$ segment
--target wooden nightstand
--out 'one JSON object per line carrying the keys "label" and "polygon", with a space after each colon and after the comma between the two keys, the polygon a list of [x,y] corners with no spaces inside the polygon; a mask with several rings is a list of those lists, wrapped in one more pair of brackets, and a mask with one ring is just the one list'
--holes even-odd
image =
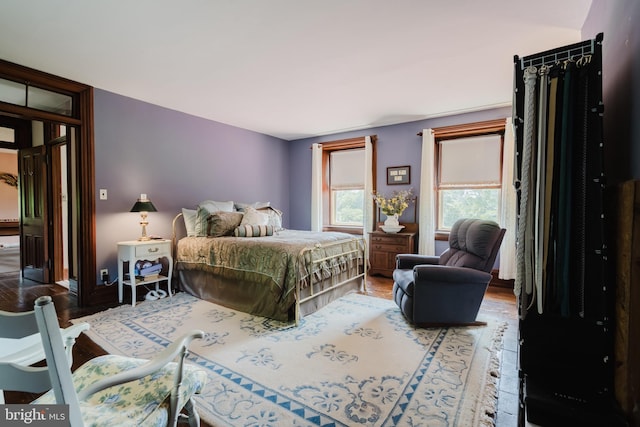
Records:
{"label": "wooden nightstand", "polygon": [[392,277],[396,262],[396,255],[400,253],[415,253],[416,249],[416,232],[387,233],[380,231],[369,232],[370,238],[370,244],[369,257],[370,265],[368,273],[372,275],[381,275],[387,277]]}
{"label": "wooden nightstand", "polygon": [[[172,297],[171,288],[171,283],[173,267],[173,260],[171,252],[171,240],[150,240],[148,241],[130,241],[118,242],[118,299],[119,303],[123,303],[123,289],[124,285],[130,286],[132,291],[132,306],[135,306],[136,300],[136,287],[142,285],[155,284],[156,292],[159,291],[160,282],[167,281],[167,292],[169,297]],[[154,260],[167,257],[168,261],[168,275],[160,275],[149,280],[141,280],[135,278],[135,263],[139,260]],[[128,275],[128,279],[125,280],[124,265],[125,261],[129,263]]]}

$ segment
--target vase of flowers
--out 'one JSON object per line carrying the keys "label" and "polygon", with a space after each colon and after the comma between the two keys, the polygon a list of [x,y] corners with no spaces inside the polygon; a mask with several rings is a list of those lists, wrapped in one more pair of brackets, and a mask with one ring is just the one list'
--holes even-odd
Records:
{"label": "vase of flowers", "polygon": [[392,215],[387,217],[384,222],[384,225],[389,228],[396,228],[400,226],[399,221],[399,216],[398,214],[394,214]]}
{"label": "vase of flowers", "polygon": [[404,226],[400,226],[399,219],[412,200],[412,189],[394,192],[391,197],[386,197],[378,193],[374,193],[373,196],[376,205],[380,208],[381,212],[387,216],[383,230],[387,232],[397,232]]}

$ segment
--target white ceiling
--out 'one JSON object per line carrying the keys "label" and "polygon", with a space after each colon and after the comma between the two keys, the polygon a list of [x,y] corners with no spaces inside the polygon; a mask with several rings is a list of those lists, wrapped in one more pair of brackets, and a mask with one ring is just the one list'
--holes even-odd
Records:
{"label": "white ceiling", "polygon": [[580,32],[592,0],[393,0],[7,0],[2,0],[0,19],[0,58],[161,106],[289,140],[337,132],[412,121],[442,115],[508,105],[512,97],[513,55],[526,55],[580,41]]}

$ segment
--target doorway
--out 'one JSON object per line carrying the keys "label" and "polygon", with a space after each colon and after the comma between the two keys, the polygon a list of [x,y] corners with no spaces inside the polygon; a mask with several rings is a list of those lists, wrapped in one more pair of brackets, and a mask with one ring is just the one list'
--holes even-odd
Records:
{"label": "doorway", "polygon": [[[0,245],[4,246],[0,254],[0,267],[10,260],[14,261],[13,268],[8,267],[6,272],[20,271],[23,278],[42,283],[57,283],[77,294],[77,270],[69,255],[73,246],[69,225],[73,219],[73,201],[78,199],[75,193],[77,187],[73,184],[74,168],[71,160],[77,132],[74,127],[48,121],[7,119],[0,116],[0,141],[4,144],[15,144],[14,150],[3,149],[7,154],[0,153],[0,165],[9,171],[7,175],[15,177],[15,195],[6,196],[6,189],[0,188],[3,207],[0,211],[0,223],[9,222],[16,224],[9,237],[0,236]],[[3,234],[9,234],[9,227],[1,229]],[[13,244],[8,249],[2,240]]]}
{"label": "doorway", "polygon": [[[62,239],[68,243],[68,272],[71,290],[76,292],[79,307],[112,302],[116,297],[113,287],[98,286],[95,256],[96,239],[95,228],[94,142],[93,135],[93,87],[5,61],[0,60],[0,117],[17,119],[23,122],[40,121],[44,123],[59,123],[68,126],[67,130],[74,129],[74,142],[67,138],[67,184],[73,188],[74,197],[67,197],[67,202],[73,202],[73,206],[68,207],[68,239]],[[53,225],[45,221],[44,228],[53,236],[55,232]],[[43,95],[46,101],[54,101],[43,105]],[[42,264],[52,268],[54,264]],[[17,143],[19,150],[24,147]],[[31,132],[30,128],[24,132]]]}
{"label": "doorway", "polygon": [[[19,204],[18,181],[18,164],[17,151],[5,148],[0,148],[0,274],[5,273],[15,273],[20,271],[20,250],[19,243],[20,239],[19,224]],[[0,126],[0,141],[8,139],[12,137],[12,133]]]}

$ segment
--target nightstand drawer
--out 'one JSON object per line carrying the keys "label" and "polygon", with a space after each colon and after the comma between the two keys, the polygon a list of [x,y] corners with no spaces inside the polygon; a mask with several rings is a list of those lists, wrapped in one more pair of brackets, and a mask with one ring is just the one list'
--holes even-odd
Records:
{"label": "nightstand drawer", "polygon": [[407,245],[397,244],[380,244],[374,243],[370,246],[377,251],[388,252],[394,252],[398,253],[403,252],[407,252],[411,250],[411,248],[408,248]]}
{"label": "nightstand drawer", "polygon": [[167,250],[167,244],[158,244],[156,245],[141,245],[135,247],[135,256],[137,257],[154,256],[158,256],[164,254],[166,254]]}
{"label": "nightstand drawer", "polygon": [[372,243],[377,244],[397,244],[398,241],[404,241],[409,239],[403,236],[389,235],[390,236],[384,235],[379,235],[375,236],[375,235],[371,237],[371,239]]}

